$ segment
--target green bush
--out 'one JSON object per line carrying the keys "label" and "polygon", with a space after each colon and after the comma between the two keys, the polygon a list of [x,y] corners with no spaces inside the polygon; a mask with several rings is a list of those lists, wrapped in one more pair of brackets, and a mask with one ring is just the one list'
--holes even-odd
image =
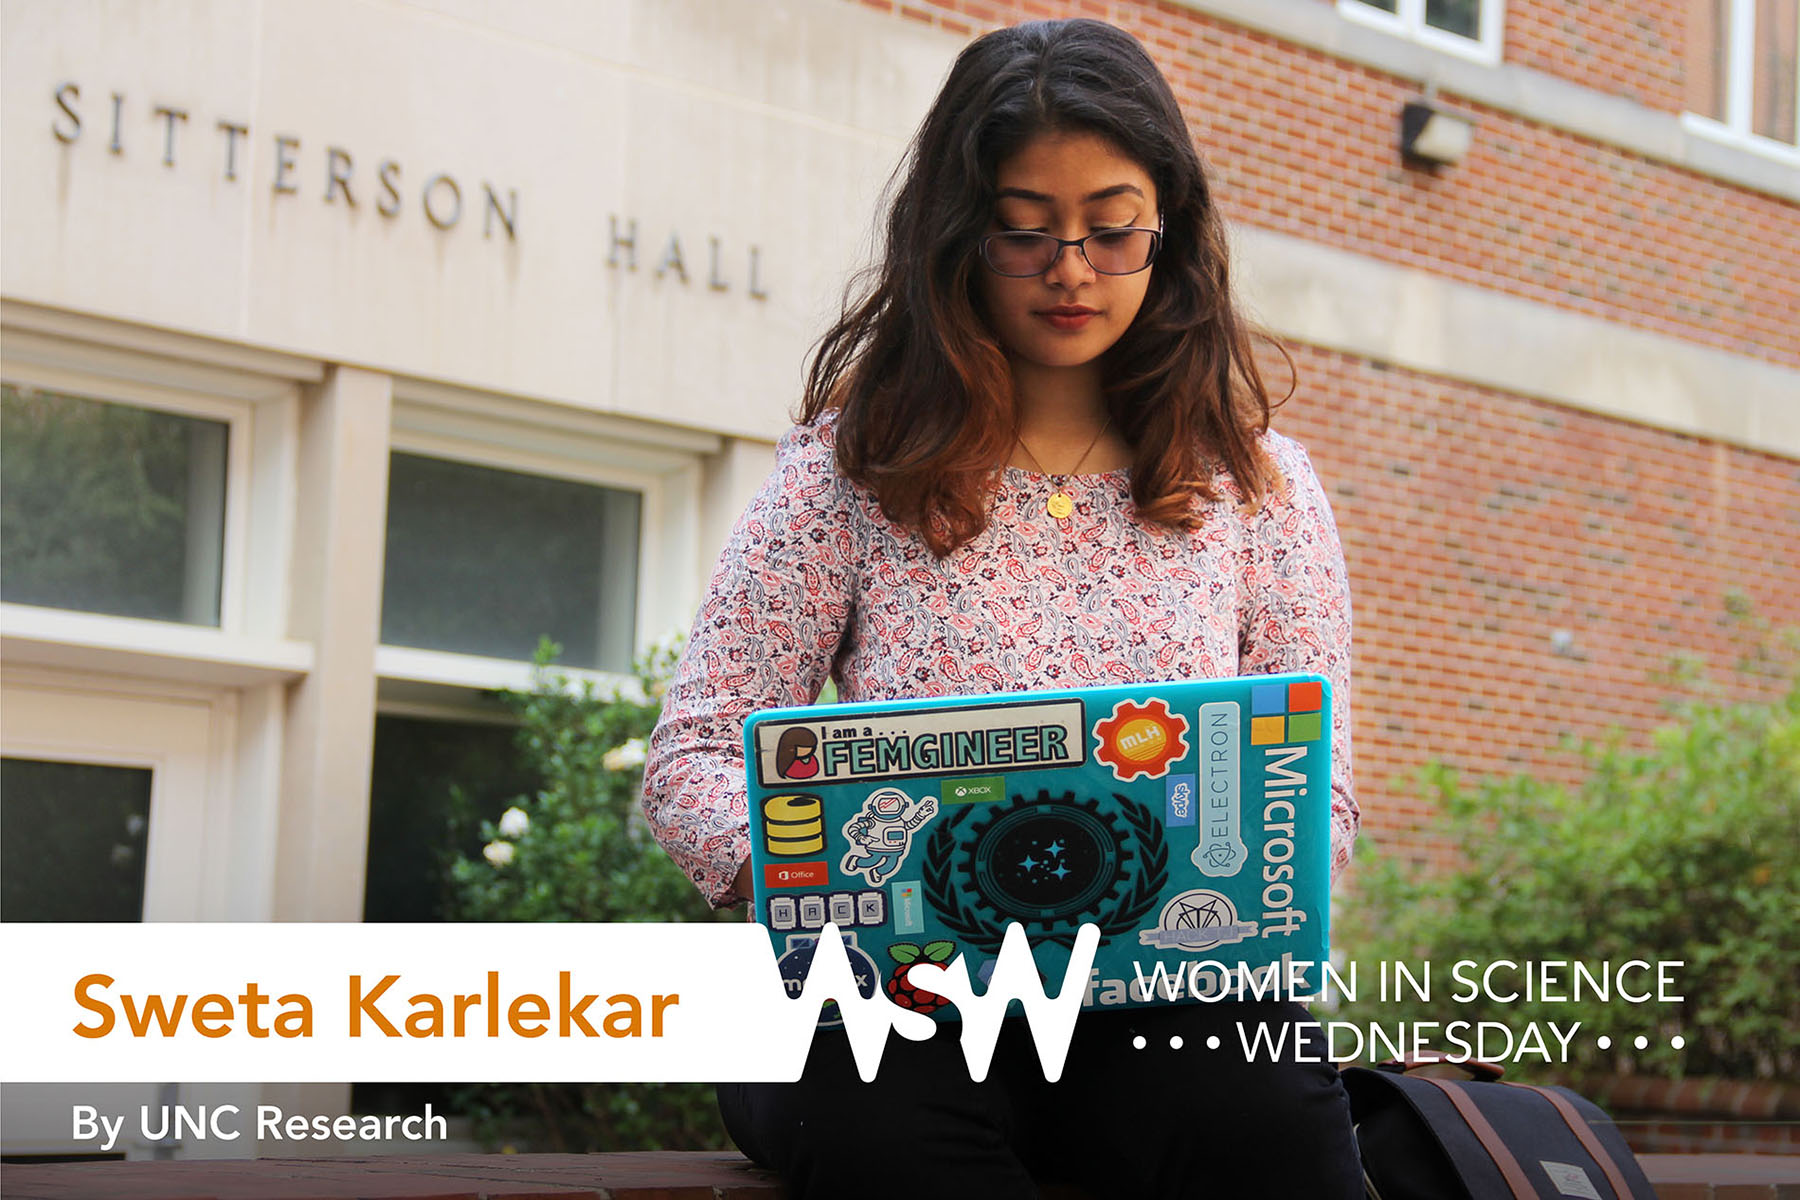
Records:
{"label": "green bush", "polygon": [[[1358,963],[1361,979],[1371,982],[1381,960],[1433,964],[1433,1003],[1383,1004],[1367,981],[1339,1017],[1388,1025],[1411,1020],[1495,1020],[1520,1029],[1527,1020],[1583,1023],[1571,1047],[1568,1070],[1767,1079],[1800,1075],[1800,674],[1792,674],[1784,696],[1763,704],[1693,697],[1671,705],[1671,721],[1654,731],[1647,749],[1629,750],[1618,741],[1579,747],[1589,770],[1575,787],[1524,778],[1467,783],[1440,765],[1424,775],[1460,859],[1454,869],[1418,873],[1385,854],[1364,863],[1336,939]],[[1448,966],[1461,959],[1489,962],[1675,960],[1686,964],[1676,975],[1680,1004],[1579,1003],[1448,1001]],[[1611,1050],[1595,1045],[1600,1033],[1612,1037]],[[1640,1033],[1650,1040],[1644,1051],[1632,1044]]]}
{"label": "green bush", "polygon": [[[547,642],[539,648],[533,689],[501,696],[520,723],[517,741],[524,762],[544,783],[534,795],[517,797],[500,820],[479,820],[479,838],[454,837],[454,843],[483,845],[481,853],[455,855],[449,864],[450,920],[541,922],[659,922],[734,919],[735,914],[716,913],[655,842],[639,808],[644,744],[660,712],[659,699],[675,657],[669,649],[639,666],[637,686],[604,694],[587,681],[578,687],[551,666],[558,648]],[[458,1090],[453,1103],[474,1119],[481,1140],[542,1150],[581,1151],[729,1148],[710,1086],[694,1084],[475,1084]],[[464,806],[459,820],[473,828],[477,821]]]}

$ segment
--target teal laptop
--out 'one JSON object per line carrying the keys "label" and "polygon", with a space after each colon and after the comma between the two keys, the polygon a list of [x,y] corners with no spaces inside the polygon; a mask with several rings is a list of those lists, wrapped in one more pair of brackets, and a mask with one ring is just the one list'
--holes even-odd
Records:
{"label": "teal laptop", "polygon": [[1329,933],[1331,693],[1328,681],[1317,675],[1262,675],[1075,690],[816,706],[765,711],[747,721],[745,733],[756,918],[770,933],[785,985],[798,996],[822,928],[837,925],[864,996],[881,989],[900,1006],[952,1020],[954,1007],[908,980],[911,964],[965,959],[970,975],[984,986],[1010,922],[1022,924],[1042,975],[1056,988],[1081,925],[1098,924],[1102,937],[1083,1003],[1092,1009],[1196,999],[1239,968],[1325,961]]}

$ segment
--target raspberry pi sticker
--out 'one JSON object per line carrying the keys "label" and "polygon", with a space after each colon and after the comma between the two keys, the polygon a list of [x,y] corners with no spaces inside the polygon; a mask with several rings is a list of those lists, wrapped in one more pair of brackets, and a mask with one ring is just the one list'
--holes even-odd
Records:
{"label": "raspberry pi sticker", "polygon": [[1080,925],[1099,924],[1103,938],[1130,932],[1154,905],[1167,880],[1167,853],[1161,822],[1150,808],[1121,794],[1112,794],[1119,811],[1104,811],[1097,800],[1040,790],[1036,795],[958,811],[935,828],[927,846],[924,879],[927,900],[947,928],[981,951],[997,952],[1009,922],[1020,922],[1029,939],[1071,947]]}
{"label": "raspberry pi sticker", "polygon": [[1172,764],[1184,757],[1189,749],[1186,737],[1189,727],[1186,718],[1172,713],[1161,698],[1153,698],[1141,704],[1122,699],[1114,708],[1110,717],[1097,723],[1094,730],[1096,759],[1110,767],[1115,778],[1123,783],[1143,776],[1154,780],[1167,774]]}
{"label": "raspberry pi sticker", "polygon": [[861,874],[870,886],[879,885],[898,871],[910,850],[912,833],[938,811],[937,799],[929,796],[917,801],[898,788],[880,788],[868,796],[859,812],[844,824],[842,832],[853,848],[843,856],[839,869],[846,874]]}
{"label": "raspberry pi sticker", "polygon": [[901,1007],[924,1014],[935,1012],[949,1003],[945,998],[915,985],[908,979],[912,967],[921,963],[945,965],[957,955],[955,942],[937,939],[922,946],[908,942],[898,942],[888,946],[888,955],[897,964],[885,985],[889,999]]}
{"label": "raspberry pi sticker", "polygon": [[1176,951],[1201,951],[1255,937],[1258,929],[1257,923],[1240,921],[1232,901],[1221,893],[1207,889],[1192,889],[1174,896],[1163,906],[1156,929],[1139,931],[1138,940],[1141,945]]}

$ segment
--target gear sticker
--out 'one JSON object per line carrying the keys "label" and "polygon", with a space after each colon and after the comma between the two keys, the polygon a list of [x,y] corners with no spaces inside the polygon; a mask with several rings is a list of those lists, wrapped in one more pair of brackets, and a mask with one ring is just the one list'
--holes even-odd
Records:
{"label": "gear sticker", "polygon": [[1131,931],[1155,903],[1167,880],[1167,854],[1161,822],[1149,808],[1116,794],[1121,811],[1102,811],[1100,801],[1040,790],[1036,795],[964,810],[933,830],[926,852],[926,900],[949,928],[979,950],[997,952],[1009,922],[1019,921],[1030,939],[1072,946],[1079,927],[1092,920],[1107,938]]}
{"label": "gear sticker", "polygon": [[1109,767],[1119,781],[1128,782],[1141,775],[1153,779],[1166,775],[1172,765],[1188,753],[1186,737],[1189,726],[1186,718],[1171,713],[1163,699],[1152,699],[1142,704],[1123,699],[1115,707],[1110,717],[1097,723],[1092,732],[1096,740],[1095,758]]}

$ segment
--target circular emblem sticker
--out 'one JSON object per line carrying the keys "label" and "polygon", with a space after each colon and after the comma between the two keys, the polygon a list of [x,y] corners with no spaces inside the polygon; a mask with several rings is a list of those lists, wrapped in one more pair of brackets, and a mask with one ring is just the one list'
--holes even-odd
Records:
{"label": "circular emblem sticker", "polygon": [[926,900],[944,926],[976,950],[997,952],[1009,922],[1018,921],[1032,940],[1072,946],[1080,926],[1090,920],[1100,925],[1103,937],[1128,936],[1153,909],[1167,881],[1167,847],[1157,815],[1124,795],[1114,795],[1108,808],[1097,799],[1040,790],[1034,795],[1014,795],[1007,802],[967,806],[936,826],[926,848],[923,876]]}
{"label": "circular emblem sticker", "polygon": [[1119,877],[1124,845],[1124,834],[1093,808],[1067,803],[1013,804],[979,825],[970,857],[979,892],[1001,913],[1018,918],[1056,919],[1078,915],[1113,890]]}
{"label": "circular emblem sticker", "polygon": [[1232,900],[1221,893],[1207,889],[1194,889],[1176,895],[1162,909],[1156,929],[1139,931],[1140,944],[1164,949],[1199,951],[1244,940],[1257,932],[1256,922],[1239,922]]}

